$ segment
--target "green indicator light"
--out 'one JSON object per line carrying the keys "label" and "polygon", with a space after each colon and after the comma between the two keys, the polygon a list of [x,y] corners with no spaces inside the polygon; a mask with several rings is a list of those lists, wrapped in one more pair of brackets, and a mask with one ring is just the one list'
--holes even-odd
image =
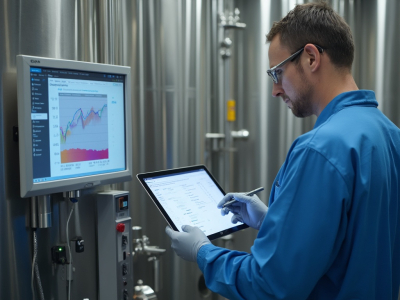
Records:
{"label": "green indicator light", "polygon": [[62,251],[62,248],[59,248],[59,251]]}

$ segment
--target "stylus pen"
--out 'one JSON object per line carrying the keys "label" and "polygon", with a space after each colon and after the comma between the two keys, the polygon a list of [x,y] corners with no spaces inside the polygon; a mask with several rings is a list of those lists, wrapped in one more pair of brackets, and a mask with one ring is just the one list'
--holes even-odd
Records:
{"label": "stylus pen", "polygon": [[[249,192],[245,193],[245,196],[251,196],[259,192],[264,190],[263,186],[253,190]],[[232,199],[234,200],[231,200],[225,203],[222,207],[224,208],[229,205],[237,201],[238,200]]]}

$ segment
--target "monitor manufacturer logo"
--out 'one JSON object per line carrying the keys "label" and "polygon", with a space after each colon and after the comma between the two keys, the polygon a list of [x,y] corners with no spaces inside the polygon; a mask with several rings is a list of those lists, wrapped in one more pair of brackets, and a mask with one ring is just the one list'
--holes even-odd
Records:
{"label": "monitor manufacturer logo", "polygon": [[40,63],[40,60],[31,60],[31,63]]}

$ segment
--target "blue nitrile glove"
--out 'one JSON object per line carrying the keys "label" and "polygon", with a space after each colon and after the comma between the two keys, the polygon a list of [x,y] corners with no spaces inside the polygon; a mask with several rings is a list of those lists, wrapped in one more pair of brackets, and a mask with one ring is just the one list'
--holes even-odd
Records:
{"label": "blue nitrile glove", "polygon": [[173,230],[167,226],[165,230],[167,234],[171,239],[171,247],[173,248],[177,255],[186,260],[193,262],[197,262],[197,254],[201,246],[211,243],[205,234],[197,227],[193,227],[189,225],[183,225],[181,229],[185,232],[178,232]]}
{"label": "blue nitrile glove", "polygon": [[[230,212],[234,213],[232,217],[231,222],[235,224],[239,221],[244,223],[253,228],[258,230],[260,227],[264,219],[267,212],[268,208],[256,195],[251,196],[247,196],[242,193],[229,193],[224,196],[224,198],[218,203],[217,207],[221,209],[221,214],[224,216]],[[238,200],[233,203],[223,208],[222,207],[224,203],[229,201],[233,199]]]}

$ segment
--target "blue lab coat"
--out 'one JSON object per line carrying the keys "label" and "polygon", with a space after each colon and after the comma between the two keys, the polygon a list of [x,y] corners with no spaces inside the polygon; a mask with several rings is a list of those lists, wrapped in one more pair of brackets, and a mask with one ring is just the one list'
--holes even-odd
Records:
{"label": "blue lab coat", "polygon": [[272,187],[267,214],[251,249],[251,254],[219,248],[211,244],[201,247],[196,260],[204,275],[207,285],[211,290],[231,299],[397,299],[400,280],[400,130],[378,110],[374,92],[361,90],[340,94],[329,103],[319,116],[313,130],[301,136],[294,141]]}

